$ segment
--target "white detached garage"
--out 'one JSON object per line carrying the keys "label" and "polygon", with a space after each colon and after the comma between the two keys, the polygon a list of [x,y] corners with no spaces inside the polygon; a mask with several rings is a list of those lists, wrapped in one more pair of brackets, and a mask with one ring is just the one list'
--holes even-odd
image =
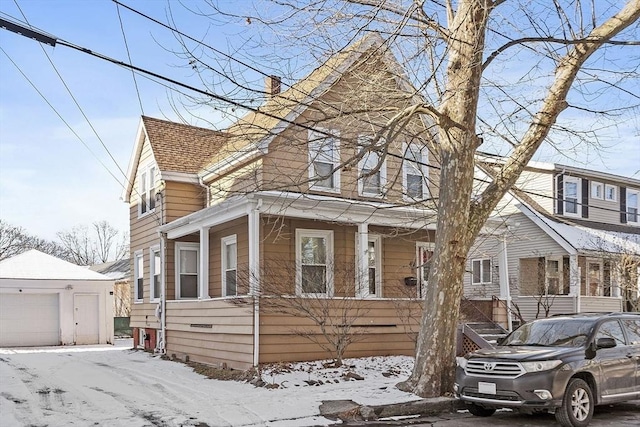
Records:
{"label": "white detached garage", "polygon": [[90,270],[35,250],[31,250],[0,262],[0,347],[88,344],[102,344],[113,343],[113,293],[114,281],[108,277]]}

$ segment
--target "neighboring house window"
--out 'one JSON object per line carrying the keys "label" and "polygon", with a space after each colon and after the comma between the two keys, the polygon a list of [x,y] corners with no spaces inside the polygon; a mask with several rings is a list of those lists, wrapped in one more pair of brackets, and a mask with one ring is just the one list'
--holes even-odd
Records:
{"label": "neighboring house window", "polygon": [[472,260],[472,284],[491,284],[491,259],[487,258],[488,259],[478,259]]}
{"label": "neighboring house window", "polygon": [[563,285],[562,280],[563,276],[562,271],[562,264],[561,260],[557,259],[546,259],[545,274],[545,279],[546,295],[560,295],[564,293]]}
{"label": "neighboring house window", "polygon": [[151,291],[150,300],[158,300],[161,296],[161,275],[162,271],[161,262],[161,256],[160,251],[158,246],[155,246],[150,249],[150,266],[151,270],[150,274],[151,280]]}
{"label": "neighboring house window", "polygon": [[603,200],[601,199],[604,199],[604,187],[602,183],[598,182],[592,182],[591,185],[591,198]]}
{"label": "neighboring house window", "polygon": [[222,265],[222,296],[233,296],[237,295],[237,239],[236,235],[232,235],[221,239]]}
{"label": "neighboring house window", "polygon": [[640,222],[638,213],[639,205],[639,192],[627,189],[626,200],[627,222],[630,223],[636,223]]}
{"label": "neighboring house window", "polygon": [[[382,159],[379,153],[375,151],[368,151],[359,162],[359,190],[361,195],[381,196],[383,193],[383,189],[386,184],[386,159]],[[360,136],[358,143],[358,149],[361,150],[371,146],[372,141],[370,137]]]}
{"label": "neighboring house window", "polygon": [[327,230],[308,230],[298,229],[296,232],[296,254],[297,266],[296,270],[297,276],[296,290],[298,295],[314,295],[333,296],[333,271],[332,267],[333,253],[333,231]]}
{"label": "neighboring house window", "polygon": [[570,279],[569,275],[570,269],[569,265],[570,259],[566,257],[545,257],[523,258],[519,258],[520,290],[522,295],[540,296],[541,295],[567,295],[570,291]]}
{"label": "neighboring house window", "polygon": [[139,176],[139,194],[140,198],[139,211],[139,215],[143,215],[154,210],[156,201],[156,188],[155,181],[156,169],[154,165],[143,169]]}
{"label": "neighboring house window", "polygon": [[[335,130],[323,130],[321,132],[309,130],[309,170],[310,188],[315,189],[325,190],[336,192],[340,190],[340,169],[336,170],[340,162],[339,149],[339,138]],[[328,133],[333,136],[327,136]]]}
{"label": "neighboring house window", "polygon": [[575,216],[579,215],[579,205],[581,198],[581,193],[580,178],[569,177],[565,177],[564,182],[564,214],[570,216]]}
{"label": "neighboring house window", "polygon": [[422,148],[416,144],[408,144],[405,151],[405,158],[403,161],[403,185],[405,198],[416,200],[424,199],[427,190],[428,172],[428,152],[426,148]]}
{"label": "neighboring house window", "polygon": [[144,284],[143,261],[143,251],[139,250],[134,253],[134,278],[135,276],[134,299],[135,301],[139,302],[143,301],[143,288]]}
{"label": "neighboring house window", "polygon": [[605,200],[610,201],[617,201],[617,187],[612,185],[605,185]]}
{"label": "neighboring house window", "polygon": [[199,244],[195,243],[184,243],[178,242],[176,245],[176,293],[178,299],[189,299],[198,297],[198,276]]}
{"label": "neighboring house window", "polygon": [[602,263],[599,261],[587,261],[587,287],[585,295],[590,296],[603,296],[603,272]]}
{"label": "neighboring house window", "polygon": [[[359,290],[359,295],[363,297],[379,297],[381,294],[381,279],[382,275],[381,262],[381,236],[369,234],[368,239],[368,247],[365,255],[367,259],[368,268],[365,273],[367,276],[367,288]],[[356,234],[356,247],[358,252],[360,249],[360,245],[357,232]],[[358,260],[356,255],[356,265],[359,265]]]}
{"label": "neighboring house window", "polygon": [[423,298],[426,296],[428,281],[431,265],[430,263],[433,255],[434,247],[433,243],[425,242],[416,242],[417,250],[417,265],[418,293],[418,297]]}

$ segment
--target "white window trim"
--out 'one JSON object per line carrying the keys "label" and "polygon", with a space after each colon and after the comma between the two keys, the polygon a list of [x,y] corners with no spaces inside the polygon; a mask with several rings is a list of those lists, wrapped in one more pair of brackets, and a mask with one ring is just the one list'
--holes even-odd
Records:
{"label": "white window trim", "polygon": [[[604,187],[603,183],[594,181],[592,181],[591,184],[591,195],[590,195],[592,199],[603,200],[604,198]],[[596,194],[598,193],[598,189],[599,189],[600,195]]]}
{"label": "white window trim", "polygon": [[[379,163],[380,159],[380,154],[374,151],[372,152],[368,152],[358,163],[358,192],[360,196],[383,198],[385,195],[385,190],[387,183],[387,176],[386,157],[382,162],[378,171],[380,175],[380,188],[378,192],[367,192],[364,188],[364,178],[362,175],[366,160],[366,157],[370,155],[376,155]],[[358,151],[366,144],[370,144],[371,138],[365,135],[358,135]]]}
{"label": "white window trim", "polygon": [[[549,279],[556,278],[549,274],[548,263],[550,261],[554,261],[558,263],[558,277],[559,290],[563,292],[564,290],[564,280],[563,257],[545,257],[545,266],[544,264],[545,272],[545,282],[544,286],[546,295],[549,295],[548,290],[549,292]],[[556,295],[567,295],[562,293]]]}
{"label": "white window trim", "polygon": [[435,243],[431,242],[416,242],[416,260],[417,290],[417,297],[422,298],[426,297],[426,287],[428,286],[428,282],[423,284],[423,267],[421,267],[422,261],[420,255],[421,249],[425,249],[434,253]]}
{"label": "white window trim", "polygon": [[[151,201],[151,197],[155,197],[154,191],[156,182],[157,167],[155,163],[150,163],[138,169],[138,173],[137,178],[138,182],[137,189],[139,199],[138,208],[138,217],[140,218],[152,214],[155,210],[156,206],[155,204],[153,209],[149,209],[148,207]],[[146,174],[147,181],[146,184],[147,188],[145,192],[142,189],[142,177]],[[145,199],[147,207],[146,211],[142,213],[142,199]]]}
{"label": "white window trim", "polygon": [[[640,225],[640,191],[634,190],[627,188],[626,193],[626,213],[627,223],[633,225]],[[637,203],[635,207],[637,210],[636,219],[638,220],[634,221],[630,220],[629,209],[629,199],[630,195],[636,195]]]}
{"label": "white window trim", "polygon": [[[604,189],[604,197],[606,201],[615,202],[617,202],[618,198],[618,190],[617,186],[613,185],[605,184]],[[609,189],[613,189],[613,198],[609,198],[608,195],[608,191]]]}
{"label": "white window trim", "polygon": [[[356,296],[363,298],[380,298],[382,295],[382,253],[381,249],[382,239],[380,234],[368,234],[368,243],[373,242],[375,251],[375,265],[376,273],[375,294],[370,294],[368,285],[365,289],[360,289],[359,283],[356,277]],[[355,233],[355,245],[356,249],[355,264],[357,266],[359,265],[358,260],[358,254],[360,250],[360,245],[358,233]],[[367,275],[367,285],[368,283],[368,269],[366,273]]]}
{"label": "white window trim", "polygon": [[[176,299],[194,300],[195,299],[200,298],[200,289],[199,282],[200,284],[199,275],[201,274],[200,269],[200,252],[199,243],[185,242],[175,242],[175,291]],[[182,298],[180,290],[180,254],[181,250],[192,250],[196,251],[197,267],[197,298],[188,297]]]}
{"label": "white window trim", "polygon": [[[334,247],[334,234],[333,230],[296,229],[295,235],[296,253],[296,295],[300,296],[319,297],[333,297],[334,293],[333,273]],[[302,237],[318,237],[325,238],[327,243],[325,264],[326,266],[326,273],[327,293],[302,293],[302,280],[301,247],[300,242]]]}
{"label": "white window trim", "polygon": [[[134,303],[143,303],[143,295],[138,295],[138,279],[142,277],[143,285],[143,291],[144,289],[144,263],[143,250],[138,250],[134,252],[134,260],[133,264],[134,268]],[[139,264],[139,260],[143,261],[142,262],[142,269],[140,269]]]}
{"label": "white window trim", "polygon": [[[471,283],[474,285],[487,285],[493,283],[493,274],[492,270],[493,264],[491,258],[487,257],[488,258],[475,258],[471,260]],[[475,262],[479,262],[480,266],[480,282],[474,282],[474,272],[473,267]],[[484,261],[489,261],[489,281],[484,281]]]}
{"label": "white window trim", "polygon": [[337,169],[333,174],[334,187],[326,187],[318,184],[318,181],[315,180],[316,175],[315,170],[314,161],[318,154],[317,152],[313,152],[311,148],[312,141],[318,140],[324,137],[327,138],[325,134],[331,134],[334,144],[333,156],[332,160],[335,168],[340,164],[340,134],[337,130],[333,129],[316,128],[316,130],[308,130],[308,161],[309,165],[308,169],[309,185],[310,190],[315,190],[340,194],[341,181],[340,176],[341,176],[340,169]]}
{"label": "white window trim", "polygon": [[[221,293],[223,297],[232,296],[238,296],[237,269],[237,235],[236,234],[228,236],[221,238],[221,273],[222,293]],[[226,246],[236,244],[236,295],[227,295],[227,285],[226,281],[227,263],[227,255]]]}
{"label": "white window trim", "polygon": [[[155,295],[154,286],[154,277],[156,273],[155,268],[155,254],[158,253],[160,254],[160,269],[159,276],[160,283],[160,287],[162,287],[163,280],[162,279],[162,255],[160,252],[160,245],[155,245],[150,247],[149,251],[150,257],[149,256],[150,264],[150,301],[154,302],[158,302],[162,295]],[[160,289],[161,294],[163,289]]]}
{"label": "white window trim", "polygon": [[[565,176],[563,184],[563,201],[562,199],[563,207],[563,215],[566,216],[577,217],[581,217],[581,208],[582,204],[581,193],[582,191],[581,178]],[[576,213],[571,213],[567,211],[567,191],[566,191],[568,183],[576,183]]]}
{"label": "white window trim", "polygon": [[[428,155],[428,151],[425,146],[420,150],[421,158],[420,160],[424,165],[418,165],[423,177],[422,184],[423,200],[427,198],[428,189],[427,185],[429,169],[428,164],[429,160]],[[405,159],[402,161],[403,181],[403,199],[406,201],[414,201],[415,199],[408,194],[408,181],[407,176],[409,175],[407,168],[415,162]],[[416,146],[419,144],[405,143],[403,146],[403,151],[405,158],[409,150],[410,146]]]}

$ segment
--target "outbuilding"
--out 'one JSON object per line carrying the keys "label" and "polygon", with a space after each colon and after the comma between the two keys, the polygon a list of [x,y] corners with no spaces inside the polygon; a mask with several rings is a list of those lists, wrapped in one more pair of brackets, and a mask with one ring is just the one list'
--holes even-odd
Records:
{"label": "outbuilding", "polygon": [[31,250],[0,262],[0,347],[95,344],[108,344],[113,343],[114,280],[109,277],[36,250]]}

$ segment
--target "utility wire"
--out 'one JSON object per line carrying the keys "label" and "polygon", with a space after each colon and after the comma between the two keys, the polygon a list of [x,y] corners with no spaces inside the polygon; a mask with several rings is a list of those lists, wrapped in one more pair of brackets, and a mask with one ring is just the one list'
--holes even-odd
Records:
{"label": "utility wire", "polygon": [[[129,62],[132,63],[131,57],[124,28],[122,19],[121,17],[119,4],[116,1],[116,8],[121,30]],[[137,82],[135,75],[135,73],[132,69],[131,72],[136,92],[140,108],[142,115],[144,115],[144,111],[142,102]]]}

